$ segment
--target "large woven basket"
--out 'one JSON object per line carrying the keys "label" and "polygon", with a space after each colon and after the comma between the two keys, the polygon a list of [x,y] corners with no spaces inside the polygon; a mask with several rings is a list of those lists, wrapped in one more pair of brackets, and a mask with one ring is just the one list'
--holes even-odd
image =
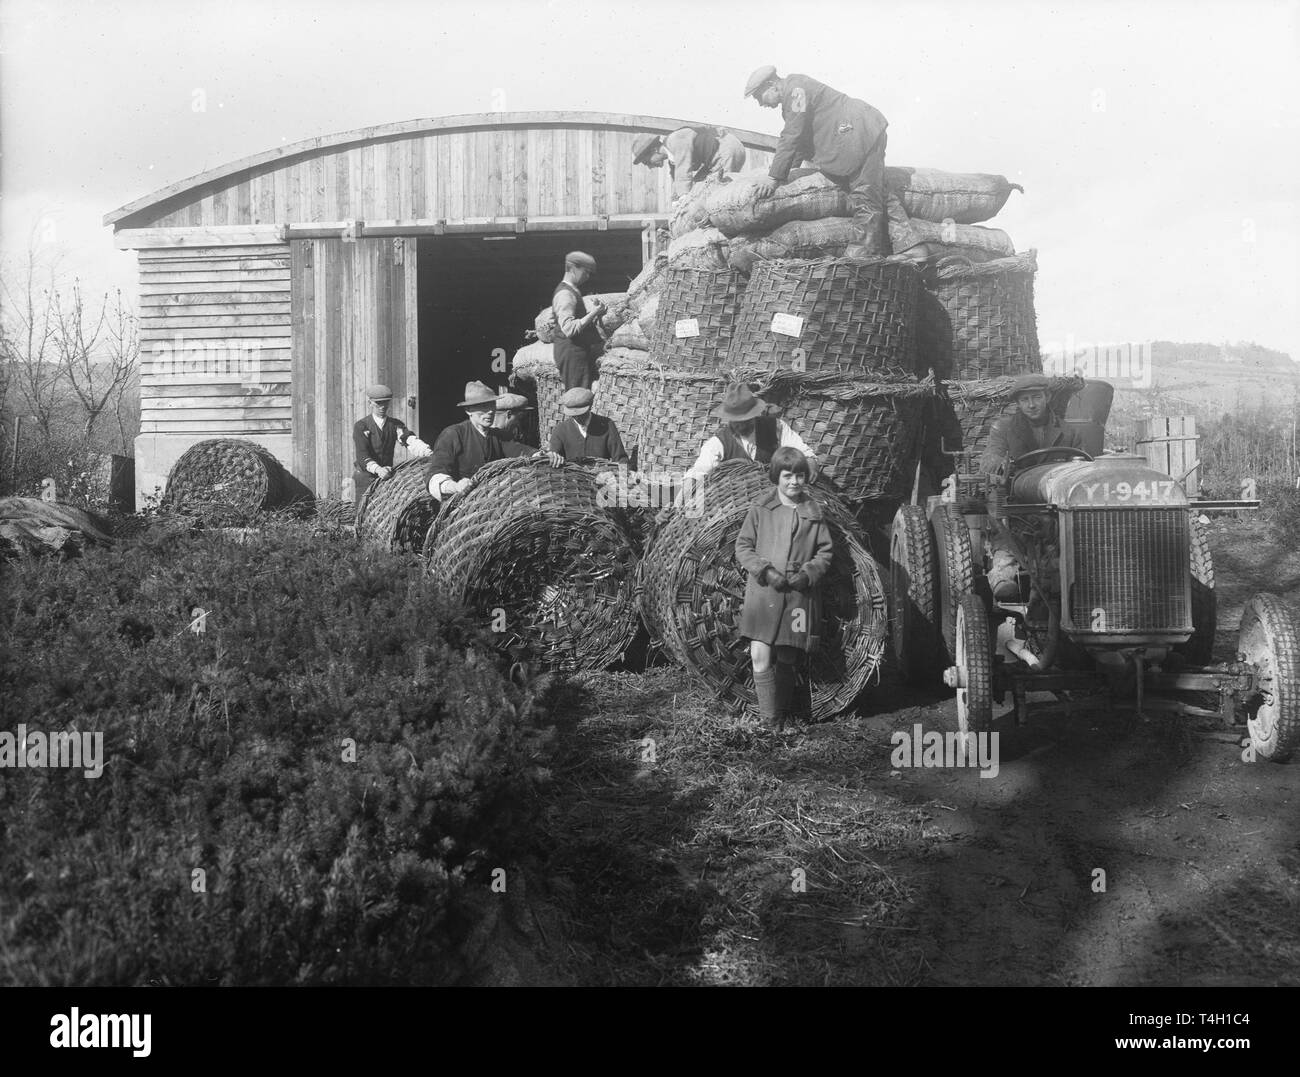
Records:
{"label": "large woven basket", "polygon": [[[731,269],[715,269],[671,263],[666,270],[651,339],[650,358],[667,366],[683,369],[716,369],[726,361],[741,298],[745,287],[745,276]],[[678,335],[694,328],[696,335]]]}
{"label": "large woven basket", "polygon": [[[764,467],[755,463],[725,461],[709,477],[701,515],[679,510],[664,514],[651,537],[642,569],[641,606],[653,638],[733,712],[756,708],[748,643],[737,634],[747,576],[735,558],[735,541],[751,503],[773,489]],[[885,591],[874,562],[850,513],[832,494],[814,489],[830,520],[835,543],[833,566],[820,585],[824,613],[819,648],[810,655],[807,671],[812,717],[819,720],[841,712],[851,705],[880,666],[887,627]]]}
{"label": "large woven basket", "polygon": [[[1010,394],[1016,380],[1009,376],[962,382],[947,382],[943,384],[938,402],[938,420],[936,424],[936,435],[944,437],[946,443],[942,446],[946,451],[973,454],[972,465],[983,451],[994,423],[1002,416],[1013,414],[1016,410]],[[1063,415],[1070,399],[1084,384],[1082,377],[1050,377],[1048,391],[1051,409],[1058,417]],[[959,444],[953,444],[953,435],[960,430]]]}
{"label": "large woven basket", "polygon": [[778,372],[750,381],[753,388],[769,403],[781,409],[782,416],[815,452],[823,473],[837,492],[851,503],[901,496],[910,481],[919,447],[922,408],[935,391],[934,380],[910,383],[877,383],[837,379],[824,375]]}
{"label": "large woven basket", "polygon": [[196,443],[183,453],[171,470],[162,503],[169,511],[229,525],[237,524],[260,511],[282,507],[289,498],[288,478],[282,465],[269,451],[252,441],[237,439],[211,439]]}
{"label": "large woven basket", "polygon": [[357,510],[356,532],[359,540],[377,548],[394,551],[421,550],[428,530],[438,510],[438,505],[427,489],[428,460],[412,459],[397,465],[386,479],[373,481],[363,494]]}
{"label": "large woven basket", "polygon": [[753,369],[828,372],[880,381],[911,379],[916,363],[916,313],[922,289],[920,274],[911,263],[869,262],[845,259],[774,260],[757,263],[741,301],[730,352],[731,363]]}
{"label": "large woven basket", "polygon": [[978,380],[1039,371],[1041,366],[1033,296],[1033,280],[1036,269],[1036,252],[1032,250],[1019,255],[976,264],[961,258],[940,259],[931,270],[921,301],[918,333],[920,365],[934,370],[937,376],[961,381]]}
{"label": "large woven basket", "polygon": [[446,599],[476,609],[511,654],[555,670],[602,669],[618,660],[634,637],[639,623],[635,587],[637,557],[630,538],[603,505],[597,483],[590,471],[573,464],[554,469],[546,462],[517,458],[487,463],[475,473],[467,490],[446,500],[427,535],[424,548],[429,577]]}

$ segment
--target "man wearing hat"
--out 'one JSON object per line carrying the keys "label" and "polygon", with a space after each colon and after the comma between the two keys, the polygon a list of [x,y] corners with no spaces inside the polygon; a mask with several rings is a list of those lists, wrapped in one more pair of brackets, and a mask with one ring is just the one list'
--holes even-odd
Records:
{"label": "man wearing hat", "polygon": [[726,388],[721,405],[711,413],[722,420],[715,434],[705,441],[697,459],[686,475],[698,482],[723,460],[740,459],[769,463],[776,448],[793,447],[807,457],[814,479],[818,470],[815,454],[789,425],[770,411],[768,405],[744,384],[733,384]]}
{"label": "man wearing hat", "polygon": [[553,294],[552,306],[559,332],[553,344],[554,361],[567,389],[575,387],[590,388],[597,376],[597,361],[604,349],[604,339],[598,322],[606,309],[601,301],[593,300],[589,309],[582,297],[583,288],[594,278],[597,263],[589,254],[576,251],[566,255],[564,277]]}
{"label": "man wearing hat", "polygon": [[525,396],[515,393],[504,393],[497,398],[493,427],[501,432],[502,437],[512,440],[521,440],[522,423],[524,412],[533,410]]}
{"label": "man wearing hat", "polygon": [[[1062,424],[1050,408],[1048,393],[1050,382],[1046,375],[1029,373],[1018,376],[1014,381],[1011,396],[1017,409],[1015,413],[998,419],[993,425],[980,460],[980,471],[987,475],[1001,474],[1019,458],[1035,450],[1054,447],[1084,449],[1084,435],[1079,429]],[[1005,537],[999,533],[990,537],[992,560],[988,579],[995,598],[1009,600],[1019,597],[1019,565]]]}
{"label": "man wearing hat", "polygon": [[633,162],[653,169],[668,164],[672,181],[672,193],[674,202],[686,195],[694,183],[729,172],[740,172],[745,166],[748,151],[732,132],[705,127],[697,128],[683,127],[667,135],[645,134],[638,137],[633,144]]}
{"label": "man wearing hat", "polygon": [[550,436],[549,449],[568,460],[591,458],[605,459],[619,463],[628,463],[628,457],[616,425],[609,418],[594,414],[592,410],[594,395],[590,389],[576,387],[566,391],[561,399],[562,410],[566,418],[555,426]]}
{"label": "man wearing hat", "polygon": [[845,251],[850,258],[880,258],[891,254],[884,179],[887,120],[877,109],[799,73],[781,78],[771,64],[754,70],[745,87],[745,97],[753,97],[762,107],[782,109],[784,125],[767,177],[757,185],[758,197],[767,197],[786,181],[792,168],[805,158],[847,193],[859,239]]}
{"label": "man wearing hat", "polygon": [[354,473],[354,504],[358,505],[365,491],[375,480],[388,478],[392,471],[395,446],[400,443],[416,458],[429,456],[432,449],[399,420],[387,415],[393,392],[384,384],[371,384],[366,389],[366,395],[370,403],[370,414],[357,421],[353,428],[356,469]]}
{"label": "man wearing hat", "polygon": [[468,418],[443,430],[433,448],[428,470],[428,488],[431,496],[440,501],[467,488],[471,477],[486,463],[497,460],[528,455],[549,457],[552,466],[561,466],[564,461],[558,454],[538,452],[533,447],[503,436],[494,426],[499,396],[481,381],[466,384],[465,399],[457,404],[467,412]]}

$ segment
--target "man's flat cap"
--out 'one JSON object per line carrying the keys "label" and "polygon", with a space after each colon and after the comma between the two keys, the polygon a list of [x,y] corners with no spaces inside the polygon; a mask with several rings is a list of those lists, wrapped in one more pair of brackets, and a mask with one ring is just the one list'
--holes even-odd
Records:
{"label": "man's flat cap", "polygon": [[1028,373],[1017,376],[1012,386],[1011,395],[1013,400],[1024,392],[1038,390],[1047,391],[1051,385],[1049,380],[1044,374]]}
{"label": "man's flat cap", "polygon": [[393,394],[389,387],[380,383],[375,383],[367,386],[365,391],[368,399],[376,401],[388,400],[392,398]]}
{"label": "man's flat cap", "polygon": [[497,397],[496,406],[496,411],[510,411],[522,409],[532,410],[527,398],[521,394],[507,393]]}
{"label": "man's flat cap", "polygon": [[744,97],[751,97],[769,81],[776,77],[777,71],[775,65],[765,65],[756,69],[749,78],[745,86]]}
{"label": "man's flat cap", "polygon": [[591,409],[594,399],[594,393],[589,389],[578,387],[574,387],[565,392],[561,399],[562,408],[566,416],[575,416],[583,414]]}
{"label": "man's flat cap", "polygon": [[658,147],[662,136],[655,134],[646,134],[638,137],[633,144],[633,164],[639,164],[644,163],[646,158]]}
{"label": "man's flat cap", "polygon": [[594,271],[596,268],[596,262],[594,258],[584,252],[578,251],[568,253],[565,259],[566,265],[570,265]]}

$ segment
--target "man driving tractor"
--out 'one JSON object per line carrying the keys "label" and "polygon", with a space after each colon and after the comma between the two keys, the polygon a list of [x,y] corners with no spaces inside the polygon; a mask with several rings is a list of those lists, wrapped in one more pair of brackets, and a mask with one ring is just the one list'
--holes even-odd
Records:
{"label": "man driving tractor", "polygon": [[[1015,380],[1011,395],[1018,411],[998,420],[993,426],[980,461],[980,471],[987,475],[1003,475],[1019,459],[1029,453],[1048,448],[1064,448],[1085,449],[1084,437],[1080,429],[1062,424],[1051,410],[1048,393],[1049,379],[1043,374],[1023,374]],[[993,558],[987,580],[996,599],[1013,601],[1019,597],[1019,564],[1004,535],[998,533],[989,539]]]}

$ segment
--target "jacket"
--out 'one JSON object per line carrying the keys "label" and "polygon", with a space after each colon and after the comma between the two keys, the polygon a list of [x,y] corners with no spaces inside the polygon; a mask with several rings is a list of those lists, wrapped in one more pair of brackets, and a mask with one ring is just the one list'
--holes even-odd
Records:
{"label": "jacket", "polygon": [[817,169],[828,175],[843,177],[857,174],[870,150],[889,126],[883,114],[863,101],[849,97],[804,75],[792,74],[785,78],[781,107],[784,125],[769,171],[770,177],[780,183],[785,183],[791,169],[803,159],[811,160]]}
{"label": "jacket", "polygon": [[555,426],[550,436],[549,445],[550,451],[558,453],[567,460],[592,459],[606,459],[616,462],[627,463],[628,456],[617,427],[612,420],[604,416],[592,414],[587,425],[587,432],[585,438],[574,418],[567,418]]}
{"label": "jacket", "polygon": [[368,415],[354,423],[353,432],[356,470],[366,472],[366,463],[373,461],[384,467],[392,467],[395,447],[398,442],[405,446],[408,439],[415,435],[405,424],[391,416],[387,417],[382,433],[372,415]]}
{"label": "jacket", "polygon": [[985,474],[993,474],[1008,460],[1013,461],[1026,454],[1040,448],[1057,447],[1085,448],[1083,432],[1076,427],[1062,425],[1053,414],[1045,427],[1036,429],[1023,414],[1018,412],[998,419],[993,426],[980,460],[980,471]]}
{"label": "jacket", "polygon": [[[807,495],[793,510],[782,505],[775,489],[752,503],[735,542],[736,558],[748,576],[738,632],[745,638],[779,646],[791,646],[810,652],[817,647],[821,630],[822,605],[818,585],[832,565],[833,543],[830,528],[821,506]],[[759,583],[759,577],[768,565],[790,577],[803,570],[811,583],[805,592],[781,592]]]}

